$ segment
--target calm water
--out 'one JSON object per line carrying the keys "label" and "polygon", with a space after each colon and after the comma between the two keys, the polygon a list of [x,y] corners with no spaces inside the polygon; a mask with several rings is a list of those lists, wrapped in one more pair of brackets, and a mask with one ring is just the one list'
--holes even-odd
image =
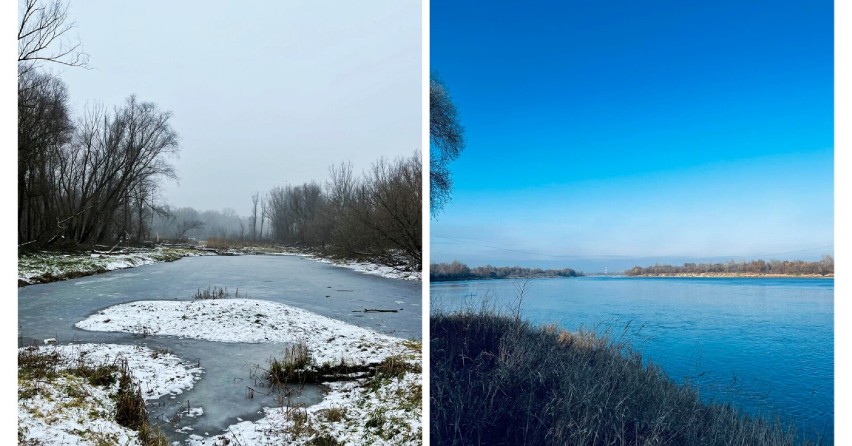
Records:
{"label": "calm water", "polygon": [[[833,435],[834,376],[833,279],[720,279],[584,277],[568,279],[538,279],[530,282],[522,307],[522,316],[536,323],[556,323],[568,329],[584,328],[610,332],[613,337],[626,336],[644,356],[660,366],[675,380],[695,383],[705,400],[730,402],[755,414],[780,416],[797,424],[798,430],[830,440]],[[431,285],[432,307],[448,310],[470,305],[477,306],[484,299],[498,306],[511,305],[516,299],[518,282],[510,280],[435,283]]]}
{"label": "calm water", "polygon": [[[173,441],[185,436],[174,432],[178,425],[171,425],[163,420],[170,418],[189,402],[192,407],[203,407],[204,415],[196,419],[182,419],[178,426],[190,426],[195,434],[216,434],[240,418],[248,420],[258,419],[260,407],[278,406],[273,395],[257,395],[252,399],[246,399],[246,385],[255,386],[250,374],[252,364],[266,365],[269,358],[282,356],[282,344],[229,344],[160,336],[142,338],[126,333],[89,332],[75,328],[74,324],[99,310],[116,304],[140,300],[189,300],[198,288],[225,287],[232,292],[238,288],[241,295],[290,305],[397,337],[421,339],[421,283],[376,277],[294,256],[187,257],[175,262],[150,265],[67,281],[25,287],[18,290],[18,319],[20,336],[37,339],[56,337],[61,344],[72,341],[146,345],[152,348],[167,348],[182,358],[200,362],[205,372],[193,389],[174,398],[166,396],[150,404],[149,411]],[[290,403],[315,404],[322,399],[319,389],[309,387]],[[355,313],[365,308],[403,308],[399,313]]]}

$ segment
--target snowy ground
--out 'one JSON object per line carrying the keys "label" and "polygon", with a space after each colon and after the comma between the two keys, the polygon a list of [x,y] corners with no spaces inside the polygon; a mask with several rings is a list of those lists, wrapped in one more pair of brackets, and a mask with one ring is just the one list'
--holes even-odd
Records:
{"label": "snowy ground", "polygon": [[405,271],[393,267],[371,263],[342,260],[335,260],[311,256],[316,261],[331,264],[335,266],[351,269],[363,273],[388,278],[417,281],[422,281],[422,271]]}
{"label": "snowy ground", "polygon": [[158,262],[175,260],[181,257],[203,255],[203,252],[191,249],[166,247],[159,247],[151,249],[138,249],[119,254],[103,254],[89,253],[71,254],[51,252],[43,252],[18,256],[18,271],[19,285],[24,285],[49,282],[91,275],[114,270],[134,267]]}
{"label": "snowy ground", "polygon": [[111,396],[117,392],[119,382],[104,387],[91,384],[87,379],[64,371],[79,365],[81,361],[91,365],[112,365],[119,359],[126,360],[134,382],[141,386],[143,399],[150,400],[169,394],[177,394],[192,388],[202,372],[200,368],[186,363],[172,354],[137,346],[106,344],[81,344],[79,345],[47,346],[38,347],[36,351],[26,350],[31,354],[58,354],[59,360],[56,365],[56,374],[50,377],[28,378],[19,370],[18,395],[18,412],[19,444],[103,445],[108,444],[139,445],[136,432],[120,425],[115,420],[115,402]]}
{"label": "snowy ground", "polygon": [[[384,445],[422,445],[421,404],[422,373],[409,372],[400,377],[390,378],[377,389],[370,387],[368,380],[348,382],[329,383],[329,392],[321,403],[305,408],[266,408],[264,417],[254,422],[245,421],[228,427],[227,433],[206,438],[196,435],[191,436],[187,442],[190,446],[254,445],[307,444],[325,444],[356,445],[361,444]],[[411,357],[419,363],[420,353],[412,353]]]}
{"label": "snowy ground", "polygon": [[[52,252],[44,252],[22,255],[18,257],[18,280],[19,286],[41,283],[45,283],[90,275],[165,261],[170,261],[189,256],[208,255],[216,255],[216,251],[173,247],[159,247],[151,249],[137,249],[121,254],[101,254],[91,253],[71,254]],[[222,252],[228,255],[244,255],[259,254],[299,256],[368,274],[394,279],[420,281],[423,277],[421,271],[406,271],[396,268],[372,263],[326,258],[314,255],[292,251],[282,251],[269,248],[245,248],[238,250],[226,250]]]}
{"label": "snowy ground", "polygon": [[422,271],[406,271],[399,268],[373,263],[341,259],[333,259],[319,256],[314,254],[295,252],[273,252],[268,255],[293,256],[298,256],[344,268],[367,274],[374,275],[386,278],[417,281],[422,281]]}
{"label": "snowy ground", "polygon": [[294,343],[302,341],[307,345],[313,359],[318,366],[325,363],[338,364],[343,360],[353,364],[377,363],[388,356],[401,353],[404,349],[399,339],[293,307],[268,301],[248,299],[208,299],[189,301],[139,301],[109,307],[76,324],[78,328],[94,331],[112,331],[175,336],[219,342],[274,343]]}

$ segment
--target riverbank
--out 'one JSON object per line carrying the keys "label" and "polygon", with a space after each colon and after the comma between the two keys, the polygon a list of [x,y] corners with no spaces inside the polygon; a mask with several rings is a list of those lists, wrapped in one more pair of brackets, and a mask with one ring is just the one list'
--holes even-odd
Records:
{"label": "riverbank", "polygon": [[802,443],[794,428],[775,420],[747,416],[729,405],[702,403],[695,388],[675,383],[658,367],[649,363],[625,342],[615,342],[587,332],[569,332],[554,326],[537,327],[518,319],[488,312],[463,311],[454,313],[435,313],[431,319],[431,440],[440,444],[502,443],[510,444],[701,444],[793,445]]}
{"label": "riverbank", "polygon": [[160,246],[152,248],[128,248],[113,252],[89,251],[64,252],[60,251],[21,252],[18,257],[18,287],[53,282],[94,275],[110,271],[131,268],[161,262],[171,262],[186,257],[209,255],[233,256],[238,255],[294,255],[367,274],[386,278],[417,281],[422,280],[422,273],[418,270],[412,270],[404,265],[395,267],[341,258],[326,257],[309,251],[271,246],[248,246],[236,248],[209,248],[203,245],[197,247],[187,246]]}
{"label": "riverbank", "polygon": [[823,275],[819,274],[802,274],[798,275],[790,274],[772,274],[750,273],[666,273],[652,274],[633,274],[625,275],[625,277],[632,277],[641,278],[645,277],[652,278],[791,278],[814,279],[834,279],[833,273]]}
{"label": "riverbank", "polygon": [[153,248],[128,248],[113,252],[81,251],[73,252],[51,251],[43,251],[19,253],[18,260],[18,287],[35,284],[46,283],[93,275],[110,271],[135,267],[160,262],[169,262],[178,260],[184,257],[215,254],[189,247],[160,246]]}

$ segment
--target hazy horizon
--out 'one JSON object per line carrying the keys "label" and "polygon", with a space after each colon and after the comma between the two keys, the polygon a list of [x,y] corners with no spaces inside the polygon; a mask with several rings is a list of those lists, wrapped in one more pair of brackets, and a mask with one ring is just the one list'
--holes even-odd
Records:
{"label": "hazy horizon", "polygon": [[834,255],[833,249],[810,253],[757,256],[657,256],[639,257],[617,256],[580,257],[576,258],[566,256],[564,259],[537,259],[487,258],[474,256],[467,258],[439,259],[433,257],[429,263],[450,263],[456,260],[472,268],[487,265],[498,267],[518,266],[531,268],[558,269],[570,268],[578,272],[593,274],[607,272],[611,274],[619,274],[635,266],[644,267],[652,266],[656,264],[664,265],[681,266],[685,263],[725,263],[729,261],[746,262],[753,260],[787,260],[818,261],[825,255]]}

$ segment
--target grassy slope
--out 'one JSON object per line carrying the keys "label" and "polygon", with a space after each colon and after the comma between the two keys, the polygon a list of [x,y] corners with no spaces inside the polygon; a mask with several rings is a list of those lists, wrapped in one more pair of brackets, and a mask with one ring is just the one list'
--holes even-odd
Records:
{"label": "grassy slope", "polygon": [[655,365],[644,365],[641,356],[626,346],[584,333],[571,333],[552,327],[537,328],[509,317],[485,313],[434,314],[431,321],[431,437],[433,444],[499,444],[660,445],[784,445],[797,443],[795,431],[781,423],[746,417],[729,406],[700,403],[696,389],[674,383]]}

